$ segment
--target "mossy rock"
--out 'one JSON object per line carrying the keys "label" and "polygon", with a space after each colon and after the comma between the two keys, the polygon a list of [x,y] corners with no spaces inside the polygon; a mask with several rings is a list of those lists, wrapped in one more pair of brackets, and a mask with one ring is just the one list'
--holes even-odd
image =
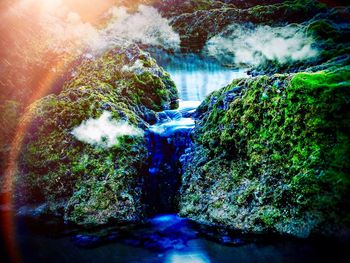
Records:
{"label": "mossy rock", "polygon": [[22,124],[28,124],[27,134],[24,139],[19,162],[19,172],[17,178],[16,202],[18,206],[46,203],[46,213],[56,215],[70,222],[81,224],[103,224],[113,220],[130,222],[142,219],[144,208],[141,201],[143,190],[143,179],[147,174],[146,162],[148,157],[145,138],[141,136],[121,136],[112,147],[93,145],[80,141],[72,134],[72,130],[86,120],[99,118],[106,111],[110,112],[113,120],[119,120],[139,129],[145,129],[150,123],[155,121],[155,111],[177,107],[177,89],[167,73],[157,66],[155,60],[135,46],[128,46],[113,49],[96,58],[87,60],[74,70],[75,77],[65,84],[60,94],[47,96],[32,104],[22,120]]}
{"label": "mossy rock", "polygon": [[[180,35],[182,49],[188,51],[200,52],[203,48],[209,39],[223,32],[229,26],[233,24],[242,24],[251,23],[257,25],[284,26],[287,24],[299,23],[300,24],[311,19],[317,14],[327,12],[327,6],[319,1],[311,0],[291,0],[289,1],[272,1],[264,2],[253,1],[253,3],[246,5],[248,8],[242,8],[235,6],[234,0],[231,4],[225,4],[221,3],[221,5],[210,3],[206,5],[202,5],[197,9],[196,5],[192,4],[194,12],[184,12],[179,15],[175,15],[180,12],[175,12],[174,16],[171,21],[172,26]],[[177,4],[178,10],[189,9],[186,5]]]}
{"label": "mossy rock", "polygon": [[200,221],[223,225],[254,233],[275,232],[303,237],[308,237],[311,233],[336,234],[343,229],[348,230],[350,225],[349,195],[350,181],[350,66],[335,70],[312,73],[299,73],[292,75],[277,75],[270,77],[265,76],[235,81],[230,85],[214,93],[205,100],[197,111],[198,118],[194,134],[194,144],[191,152],[183,157],[185,170],[180,201],[181,215]]}
{"label": "mossy rock", "polygon": [[[180,35],[182,50],[207,54],[206,43],[217,36],[230,36],[232,28],[242,27],[253,28],[267,25],[273,28],[296,27],[299,32],[308,37],[316,56],[304,57],[304,59],[281,61],[277,59],[269,60],[258,65],[245,65],[250,68],[250,73],[255,76],[257,75],[281,73],[293,73],[302,71],[315,72],[332,67],[334,68],[348,65],[350,60],[349,55],[350,24],[347,18],[350,10],[348,6],[338,2],[333,4],[322,1],[308,0],[300,0],[280,1],[224,1],[224,3],[216,1],[177,1],[167,9],[160,4],[160,10],[165,9],[164,13],[172,18],[171,23],[173,27]],[[234,54],[224,54],[230,59],[228,63],[225,58],[221,58],[219,62],[225,65],[243,66],[234,64]],[[220,50],[219,43],[216,48]]]}

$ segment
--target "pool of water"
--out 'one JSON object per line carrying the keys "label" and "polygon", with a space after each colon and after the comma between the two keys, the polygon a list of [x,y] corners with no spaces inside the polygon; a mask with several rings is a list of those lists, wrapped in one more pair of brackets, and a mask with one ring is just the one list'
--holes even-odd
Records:
{"label": "pool of water", "polygon": [[302,240],[261,236],[248,236],[232,233],[222,230],[198,225],[186,219],[172,214],[168,215],[161,215],[153,218],[143,225],[108,226],[103,229],[87,230],[72,229],[68,230],[55,230],[55,227],[36,225],[21,224],[17,239],[18,240],[23,262],[48,262],[52,263],[75,262],[128,262],[132,263],[143,262],[188,263],[197,263],[220,262],[226,263],[239,262],[347,262],[348,251],[345,245],[325,240]]}

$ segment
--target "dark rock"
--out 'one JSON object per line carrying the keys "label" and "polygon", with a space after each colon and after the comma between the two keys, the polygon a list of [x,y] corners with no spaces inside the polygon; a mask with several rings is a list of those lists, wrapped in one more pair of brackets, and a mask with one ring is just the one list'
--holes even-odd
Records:
{"label": "dark rock", "polygon": [[239,97],[241,89],[241,87],[237,87],[225,93],[223,102],[223,106],[224,110],[228,110],[229,108],[230,103],[234,101],[235,99]]}
{"label": "dark rock", "polygon": [[225,245],[230,246],[238,246],[245,245],[246,243],[245,241],[241,239],[228,236],[222,236],[219,240],[219,242]]}
{"label": "dark rock", "polygon": [[17,212],[17,216],[22,217],[38,218],[47,214],[48,212],[48,204],[46,203],[39,205],[35,205],[29,206],[31,205],[26,206],[22,206]]}

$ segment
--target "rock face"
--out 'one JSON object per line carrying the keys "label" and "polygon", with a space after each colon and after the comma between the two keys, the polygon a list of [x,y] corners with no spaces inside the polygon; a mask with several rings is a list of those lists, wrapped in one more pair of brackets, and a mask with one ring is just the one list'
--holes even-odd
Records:
{"label": "rock face", "polygon": [[208,3],[199,7],[192,2],[192,11],[184,12],[179,15],[171,13],[173,15],[172,26],[179,32],[184,50],[199,51],[203,48],[207,40],[225,30],[225,28],[231,24],[238,23],[249,23],[276,26],[282,26],[291,23],[301,23],[310,19],[317,14],[327,10],[326,5],[318,1],[310,0],[302,1],[298,0],[292,1],[272,1],[263,5],[257,5],[252,3],[248,8],[243,8],[239,5],[229,5],[221,3],[220,7],[216,1],[204,1]]}
{"label": "rock face", "polygon": [[196,128],[193,133],[194,142],[190,151],[182,157],[185,171],[182,182],[180,206],[180,214],[200,222],[227,226],[248,232],[260,233],[273,232],[307,238],[311,233],[340,234],[350,226],[349,194],[350,180],[349,174],[350,168],[350,81],[350,66],[341,68],[313,73],[300,73],[289,75],[264,76],[236,81],[209,96],[197,110]]}
{"label": "rock face", "polygon": [[81,224],[103,224],[110,220],[125,221],[136,221],[142,219],[144,211],[142,201],[144,176],[148,174],[146,166],[148,155],[144,136],[135,136],[123,135],[112,145],[105,146],[93,145],[78,140],[72,133],[73,129],[89,119],[97,119],[105,112],[109,112],[113,121],[121,121],[134,129],[144,129],[151,123],[156,123],[156,111],[177,107],[177,91],[168,74],[164,72],[148,54],[143,52],[135,45],[113,49],[94,59],[84,61],[74,72],[75,76],[72,80],[65,84],[60,94],[47,96],[31,105],[22,121],[29,126],[24,140],[19,162],[19,171],[17,181],[16,201],[17,206],[41,204],[45,203],[45,213],[54,214],[70,222]]}
{"label": "rock face", "polygon": [[[349,64],[349,23],[348,18],[349,8],[345,3],[337,2],[338,8],[326,1],[304,0],[278,1],[217,1],[165,0],[157,2],[156,6],[165,16],[170,18],[172,27],[179,33],[181,40],[181,47],[183,51],[198,52],[207,55],[206,45],[209,41],[218,36],[231,36],[231,40],[238,36],[232,30],[238,27],[243,27],[243,32],[262,26],[269,26],[272,30],[278,28],[284,28],[290,25],[297,28],[299,32],[314,40],[312,46],[319,51],[318,56],[314,58],[295,61],[288,61],[288,63],[281,63],[277,60],[271,60],[266,63],[248,66],[252,68],[251,73],[255,75],[298,72],[303,70],[314,71],[341,64],[345,65]],[[224,54],[232,58],[233,54]]]}

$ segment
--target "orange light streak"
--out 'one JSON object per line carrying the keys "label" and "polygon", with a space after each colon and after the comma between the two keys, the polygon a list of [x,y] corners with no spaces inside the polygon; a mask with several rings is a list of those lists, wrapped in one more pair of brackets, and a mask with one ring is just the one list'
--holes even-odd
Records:
{"label": "orange light streak", "polygon": [[[16,132],[14,139],[11,145],[11,149],[8,160],[8,164],[5,173],[3,188],[9,190],[5,192],[3,199],[3,203],[10,207],[9,213],[5,213],[2,219],[2,227],[8,253],[12,262],[17,263],[21,262],[20,252],[16,240],[16,226],[14,220],[15,216],[13,212],[14,208],[13,198],[14,192],[14,182],[17,170],[17,163],[20,152],[27,129],[31,122],[32,118],[29,112],[24,113],[25,120],[21,121],[18,126]],[[59,77],[55,72],[48,71],[48,72],[41,82],[38,88],[29,101],[35,101],[43,97],[51,88],[58,78]],[[58,72],[63,72],[67,63],[60,63],[52,66],[58,69]]]}

